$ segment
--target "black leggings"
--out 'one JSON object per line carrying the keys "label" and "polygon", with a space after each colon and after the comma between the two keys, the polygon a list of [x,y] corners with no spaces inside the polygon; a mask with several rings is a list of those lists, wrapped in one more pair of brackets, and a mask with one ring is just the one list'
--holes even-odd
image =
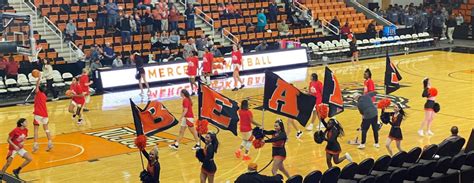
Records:
{"label": "black leggings", "polygon": [[373,132],[374,136],[374,139],[375,143],[378,143],[378,134],[379,126],[377,122],[378,117],[376,116],[373,118],[367,119],[363,119],[361,126],[362,137],[362,141],[361,144],[365,144],[366,140],[367,132],[370,127],[371,125],[372,127]]}
{"label": "black leggings", "polygon": [[57,98],[58,97],[58,93],[55,89],[53,85],[54,82],[53,79],[48,79],[47,82],[47,92],[51,92],[53,96],[53,98]]}

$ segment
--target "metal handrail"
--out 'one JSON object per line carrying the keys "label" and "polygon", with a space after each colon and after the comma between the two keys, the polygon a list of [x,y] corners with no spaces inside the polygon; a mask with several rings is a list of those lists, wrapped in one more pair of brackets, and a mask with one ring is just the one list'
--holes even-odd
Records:
{"label": "metal handrail", "polygon": [[[210,26],[211,26],[212,35],[213,39],[215,37],[214,32],[215,34],[214,20],[200,9],[198,8],[196,8],[197,11],[196,15],[201,19],[207,24]],[[203,18],[201,15],[202,13],[204,16]],[[208,22],[206,19],[206,18],[210,20]],[[198,12],[199,10],[199,14]]]}
{"label": "metal handrail", "polygon": [[[320,19],[323,23],[322,24],[321,23],[322,27],[328,30],[334,34],[339,36],[340,32],[339,28],[338,28],[323,18]],[[298,2],[295,2],[296,5],[298,5],[294,7],[301,12],[303,11],[302,9],[310,10],[308,8],[302,4]],[[314,16],[310,15],[312,21],[311,22],[313,25],[314,21]],[[334,28],[337,31],[335,31],[332,29],[330,27]],[[329,25],[331,27],[326,26],[326,25]],[[325,25],[324,23],[326,23],[327,24]],[[300,8],[301,7],[303,8]]]}
{"label": "metal handrail", "polygon": [[[25,1],[21,1],[24,2],[22,3],[20,3],[20,10],[24,9],[23,8],[23,3],[26,5],[26,8],[27,6],[29,10],[30,9],[33,13],[35,15],[34,18],[36,20],[38,19],[38,14],[37,16],[38,10],[38,8],[29,0]],[[39,21],[35,21],[35,25],[38,26],[38,22]]]}
{"label": "metal handrail", "polygon": [[373,16],[378,17],[380,21],[381,21],[390,26],[392,26],[396,25],[391,22],[380,16],[371,10],[364,6],[358,2],[354,0],[350,0],[351,4],[352,2],[353,4],[367,12]]}
{"label": "metal handrail", "polygon": [[69,48],[69,53],[70,61],[74,60],[73,59],[73,55],[72,52],[76,50],[79,50],[78,46],[73,42],[71,40],[68,44],[68,46],[70,49]]}
{"label": "metal handrail", "polygon": [[[230,41],[234,44],[238,44],[236,43],[239,42],[239,38],[238,38],[229,31],[227,29],[223,28],[222,27],[221,35]],[[232,39],[230,38],[231,36],[232,38]],[[227,36],[226,34],[227,32]],[[237,41],[234,41],[235,40]]]}
{"label": "metal handrail", "polygon": [[61,51],[63,51],[63,34],[61,30],[55,25],[53,23],[49,18],[45,17],[43,17],[43,19],[45,23],[43,26],[43,30],[46,34],[46,26],[60,39]]}

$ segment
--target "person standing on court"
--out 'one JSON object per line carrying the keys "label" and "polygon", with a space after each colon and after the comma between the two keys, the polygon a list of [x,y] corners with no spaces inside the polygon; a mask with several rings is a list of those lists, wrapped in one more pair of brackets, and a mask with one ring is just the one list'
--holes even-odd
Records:
{"label": "person standing on court", "polygon": [[357,107],[359,111],[362,116],[362,122],[361,126],[362,140],[358,148],[361,149],[365,148],[366,138],[368,129],[372,126],[374,137],[375,144],[373,145],[377,148],[379,147],[378,140],[378,133],[379,127],[377,121],[378,113],[377,109],[372,100],[372,99],[376,94],[376,92],[370,92],[361,96],[360,94],[356,94],[354,98],[357,103]]}
{"label": "person standing on court", "polygon": [[454,44],[453,35],[455,28],[457,25],[456,20],[454,16],[455,15],[450,15],[447,21],[446,20],[447,31],[448,43]]}
{"label": "person standing on court", "polygon": [[50,60],[46,58],[44,60],[43,58],[42,76],[46,79],[47,83],[47,91],[53,94],[53,99],[51,100],[55,101],[59,99],[58,97],[58,93],[53,86],[54,81],[53,78],[53,69],[50,63]]}

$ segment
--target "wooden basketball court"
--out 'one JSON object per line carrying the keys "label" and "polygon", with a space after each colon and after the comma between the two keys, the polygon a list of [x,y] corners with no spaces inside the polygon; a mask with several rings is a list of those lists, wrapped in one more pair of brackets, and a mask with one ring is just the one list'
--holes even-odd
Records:
{"label": "wooden basketball court", "polygon": [[[50,118],[50,129],[54,135],[55,148],[50,152],[46,152],[46,142],[44,131],[40,130],[41,143],[39,152],[33,154],[33,162],[24,169],[20,175],[22,179],[35,182],[139,182],[139,174],[142,169],[139,152],[133,148],[133,121],[128,98],[132,97],[134,101],[142,106],[147,102],[145,97],[142,102],[137,91],[130,91],[91,97],[90,112],[85,113],[85,124],[78,127],[67,111],[69,100],[47,102]],[[474,54],[470,54],[444,51],[431,51],[391,57],[403,77],[402,88],[392,94],[393,99],[407,106],[408,117],[402,124],[403,137],[402,148],[407,151],[416,146],[422,146],[433,143],[439,143],[450,134],[449,129],[454,125],[459,127],[461,136],[467,138],[474,124]],[[192,183],[199,182],[200,165],[192,149],[192,137],[187,131],[184,140],[178,151],[171,150],[167,147],[178,135],[178,125],[171,129],[148,140],[158,144],[161,167],[161,182],[181,182]],[[305,131],[301,139],[295,139],[295,130],[291,129],[287,146],[288,157],[285,163],[290,174],[306,175],[313,170],[326,171],[324,144],[318,145],[313,140],[313,133]],[[388,153],[384,146],[390,127],[384,126],[380,132],[380,148],[373,147],[373,136],[369,130],[367,146],[364,150],[359,150],[353,145],[346,143],[360,135],[356,130],[360,126],[361,117],[358,112],[351,107],[351,101],[346,101],[348,108],[337,117],[344,127],[346,135],[340,139],[343,153],[349,152],[356,163],[368,157],[377,157]],[[385,67],[385,58],[364,60],[356,66],[346,63],[330,65],[341,85],[345,96],[363,88],[363,71],[367,68],[371,68],[378,92],[382,93],[383,80]],[[215,158],[218,169],[215,176],[217,182],[233,182],[237,176],[245,172],[248,163],[234,157],[234,152],[241,143],[240,137],[233,136],[230,132],[221,130],[218,135],[221,144]],[[424,115],[423,106],[425,99],[421,97],[423,77],[430,77],[432,85],[438,89],[439,93],[437,100],[441,105],[441,111],[437,114],[433,123],[434,137],[420,137],[416,134]],[[29,121],[29,137],[33,136],[32,114],[33,105],[0,108],[0,142],[0,165],[4,164],[7,151],[6,137],[15,126],[17,118],[24,117]],[[258,75],[246,80],[250,87],[234,92],[227,89],[219,91],[237,101],[248,98],[254,108],[261,105],[264,78]],[[180,116],[181,101],[177,96],[179,89],[188,85],[182,85],[159,87],[153,90],[152,98],[165,99],[164,103],[175,116]],[[322,81],[324,67],[318,66],[300,70],[290,74],[304,80],[292,82],[300,89],[307,87],[311,73],[316,72]],[[256,162],[262,169],[271,159],[271,145],[267,145],[259,150],[251,149],[252,162]],[[265,111],[264,120],[265,128],[272,128],[274,120],[281,117]],[[15,158],[14,163],[7,171],[9,173],[21,163],[22,158]],[[256,121],[262,121],[262,111],[253,110]],[[195,114],[197,114],[197,97],[193,97]],[[31,153],[32,138],[25,147]],[[271,174],[270,168],[266,168],[262,174]],[[226,85],[214,84],[220,89],[224,89]],[[348,162],[344,162],[336,166],[342,167]]]}

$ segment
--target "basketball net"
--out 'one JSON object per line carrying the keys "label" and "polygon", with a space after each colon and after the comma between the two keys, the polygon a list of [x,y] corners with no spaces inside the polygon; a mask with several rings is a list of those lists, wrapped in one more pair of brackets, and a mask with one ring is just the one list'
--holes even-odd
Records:
{"label": "basketball net", "polygon": [[28,56],[29,61],[32,62],[37,62],[39,61],[38,56],[38,55],[42,49],[42,46],[38,45],[36,46],[32,46],[33,52],[32,50],[32,55],[30,56]]}

